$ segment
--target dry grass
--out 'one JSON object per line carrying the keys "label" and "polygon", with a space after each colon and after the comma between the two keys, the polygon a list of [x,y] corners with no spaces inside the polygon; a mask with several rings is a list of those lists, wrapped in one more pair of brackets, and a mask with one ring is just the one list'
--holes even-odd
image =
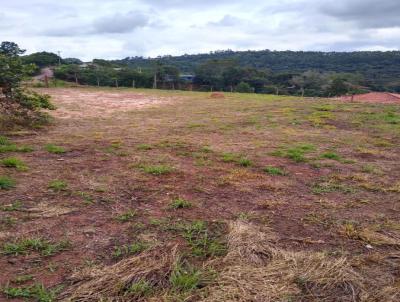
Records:
{"label": "dry grass", "polygon": [[387,286],[382,289],[367,287],[367,280],[352,268],[349,261],[344,257],[333,258],[323,253],[293,252],[283,250],[276,247],[273,243],[275,236],[270,232],[263,231],[250,224],[240,221],[231,224],[231,231],[229,237],[229,252],[225,259],[227,265],[220,274],[215,283],[204,290],[205,297],[202,302],[231,301],[261,301],[265,302],[276,301],[395,301],[399,294],[398,289],[398,284],[393,286]]}
{"label": "dry grass", "polygon": [[90,301],[146,301],[145,297],[141,296],[134,292],[128,291],[134,285],[145,281],[150,286],[160,291],[168,287],[170,274],[178,258],[176,246],[162,247],[156,246],[139,255],[120,261],[114,265],[101,268],[90,268],[76,273],[71,276],[70,280],[73,285],[69,289],[63,293],[61,301],[87,302]]}

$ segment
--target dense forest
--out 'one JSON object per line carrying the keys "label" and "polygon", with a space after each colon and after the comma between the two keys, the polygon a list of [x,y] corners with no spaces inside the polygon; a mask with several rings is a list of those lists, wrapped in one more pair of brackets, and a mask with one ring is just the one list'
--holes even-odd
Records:
{"label": "dense forest", "polygon": [[215,90],[245,92],[268,93],[313,96],[331,96],[347,94],[362,93],[368,91],[381,91],[400,92],[400,51],[381,52],[375,51],[351,52],[330,52],[274,51],[265,50],[263,51],[218,51],[205,54],[174,56],[166,56],[154,58],[130,57],[120,60],[106,60],[96,59],[91,62],[83,64],[79,59],[72,58],[62,59],[55,54],[43,52],[32,54],[22,58],[27,63],[34,63],[40,68],[46,66],[56,66],[55,74],[58,79],[76,82],[78,84],[104,86],[118,86],[173,89]]}

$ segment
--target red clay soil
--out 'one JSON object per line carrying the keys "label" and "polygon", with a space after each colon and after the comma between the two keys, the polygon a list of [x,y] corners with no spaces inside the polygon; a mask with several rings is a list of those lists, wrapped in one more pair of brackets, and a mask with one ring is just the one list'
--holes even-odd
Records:
{"label": "red clay soil", "polygon": [[371,92],[369,93],[351,96],[343,96],[339,98],[340,100],[345,101],[363,102],[370,103],[382,103],[386,104],[395,103],[400,103],[400,94],[397,94],[385,92]]}

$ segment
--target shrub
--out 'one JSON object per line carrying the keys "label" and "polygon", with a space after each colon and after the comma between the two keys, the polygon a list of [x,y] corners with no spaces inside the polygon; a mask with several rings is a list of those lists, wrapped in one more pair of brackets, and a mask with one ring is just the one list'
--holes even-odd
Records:
{"label": "shrub", "polygon": [[251,87],[248,83],[244,82],[240,82],[237,86],[236,88],[236,92],[243,93],[250,93],[254,92],[254,88]]}

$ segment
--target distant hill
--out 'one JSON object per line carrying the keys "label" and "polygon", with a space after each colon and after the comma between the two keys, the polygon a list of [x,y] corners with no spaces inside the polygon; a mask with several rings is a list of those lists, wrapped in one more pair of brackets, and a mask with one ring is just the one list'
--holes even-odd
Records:
{"label": "distant hill", "polygon": [[400,51],[390,51],[386,52],[374,51],[344,52],[286,51],[272,51],[268,50],[256,51],[229,51],[217,51],[206,54],[202,54],[175,56],[164,56],[153,59],[149,59],[141,57],[129,57],[121,60],[113,61],[116,63],[136,67],[146,68],[151,66],[155,59],[164,64],[175,66],[184,73],[194,73],[197,66],[209,60],[233,60],[239,65],[245,67],[251,67],[283,73],[303,72],[309,70],[316,70],[324,72],[335,71],[333,72],[359,73],[363,75],[365,79],[378,89],[381,86],[399,85],[400,75]]}

